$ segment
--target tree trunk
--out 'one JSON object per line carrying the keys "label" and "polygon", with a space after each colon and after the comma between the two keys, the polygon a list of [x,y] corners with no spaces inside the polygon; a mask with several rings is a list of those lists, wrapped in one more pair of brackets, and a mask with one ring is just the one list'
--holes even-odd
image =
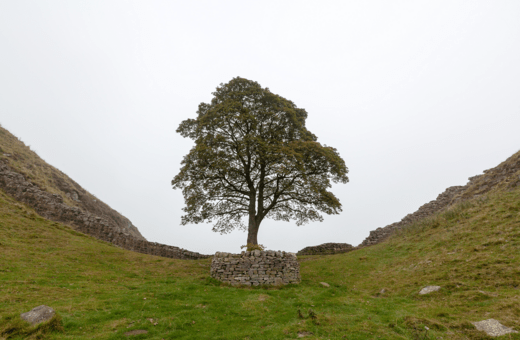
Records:
{"label": "tree trunk", "polygon": [[256,223],[256,220],[254,215],[250,215],[249,220],[248,231],[247,244],[250,245],[248,244],[258,245],[257,236],[259,228],[259,224]]}

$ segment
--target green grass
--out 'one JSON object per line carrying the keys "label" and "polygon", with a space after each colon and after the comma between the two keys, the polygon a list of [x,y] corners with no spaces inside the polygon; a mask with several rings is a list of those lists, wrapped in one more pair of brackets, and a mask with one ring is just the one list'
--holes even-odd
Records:
{"label": "green grass", "polygon": [[[66,226],[41,218],[30,209],[14,201],[0,191],[0,339],[296,339],[301,332],[313,333],[304,339],[488,339],[484,333],[476,331],[470,322],[493,318],[520,331],[520,191],[517,187],[515,191],[490,194],[485,198],[459,204],[446,212],[416,224],[382,244],[339,255],[300,257],[302,281],[300,285],[277,288],[239,288],[222,285],[209,277],[210,260],[186,261],[155,257],[126,251],[74,231]],[[61,320],[54,320],[53,324],[30,328],[18,315],[42,304],[50,306],[56,310]],[[417,292],[426,285],[441,285],[441,291],[420,297]],[[148,334],[126,337],[123,333],[139,329],[148,330]],[[502,337],[506,339],[520,339],[519,333]],[[320,282],[329,282],[330,288],[323,287]],[[315,312],[316,320],[310,317]]]}

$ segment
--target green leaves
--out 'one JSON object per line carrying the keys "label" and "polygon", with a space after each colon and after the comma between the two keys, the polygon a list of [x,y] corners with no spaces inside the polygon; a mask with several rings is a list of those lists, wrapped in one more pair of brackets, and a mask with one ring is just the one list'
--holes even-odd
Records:
{"label": "green leaves", "polygon": [[249,228],[257,228],[265,217],[288,221],[294,218],[298,225],[323,219],[320,213],[337,214],[342,209],[339,200],[329,191],[330,181],[344,183],[348,182],[348,169],[336,149],[318,144],[316,136],[305,128],[307,113],[304,109],[298,108],[294,103],[263,88],[256,82],[241,78],[235,78],[217,88],[211,103],[200,103],[196,118],[183,121],[176,132],[195,141],[195,145],[184,158],[180,172],[172,181],[173,189],[182,189],[186,204],[182,224],[216,221],[213,230],[225,233],[237,228],[245,228],[241,218],[249,216]]}

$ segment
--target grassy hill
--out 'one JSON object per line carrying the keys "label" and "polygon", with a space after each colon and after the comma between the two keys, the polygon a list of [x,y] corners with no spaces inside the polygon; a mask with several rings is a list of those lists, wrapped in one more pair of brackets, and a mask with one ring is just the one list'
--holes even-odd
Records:
{"label": "grassy hill", "polygon": [[[300,336],[311,339],[489,339],[485,334],[474,329],[470,322],[493,318],[520,331],[520,186],[508,186],[459,203],[442,213],[414,224],[383,243],[344,254],[300,257],[302,281],[300,285],[277,288],[239,288],[221,285],[208,277],[210,260],[186,261],[155,257],[126,251],[79,233],[63,225],[43,219],[27,207],[14,201],[0,191],[0,339],[295,339]],[[52,306],[60,316],[50,324],[31,329],[18,315],[42,304]],[[440,285],[442,290],[427,295],[418,295],[419,290],[428,285]],[[126,337],[124,333],[136,329],[148,330],[147,334]],[[507,339],[520,339],[520,333],[501,337]],[[327,282],[331,287],[325,287],[319,282]]]}

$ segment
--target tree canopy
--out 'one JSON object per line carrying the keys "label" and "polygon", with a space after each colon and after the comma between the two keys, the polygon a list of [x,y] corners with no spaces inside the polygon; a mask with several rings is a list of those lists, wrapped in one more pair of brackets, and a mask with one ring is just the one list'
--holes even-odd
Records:
{"label": "tree canopy", "polygon": [[267,88],[262,88],[257,82],[238,77],[216,88],[210,103],[199,104],[196,118],[184,120],[177,129],[178,133],[195,141],[195,145],[183,159],[181,169],[172,181],[173,189],[182,189],[186,205],[183,210],[182,224],[206,222],[214,223],[213,231],[226,233],[236,228],[248,230],[247,244],[258,245],[257,236],[260,224],[266,218],[285,221],[295,220],[298,226],[311,221],[323,221],[322,213],[337,214],[342,211],[340,202],[330,190],[331,182],[347,183],[348,168],[335,148],[321,145],[316,136],[304,127],[307,116],[305,109],[299,108],[291,101],[273,93]]}

